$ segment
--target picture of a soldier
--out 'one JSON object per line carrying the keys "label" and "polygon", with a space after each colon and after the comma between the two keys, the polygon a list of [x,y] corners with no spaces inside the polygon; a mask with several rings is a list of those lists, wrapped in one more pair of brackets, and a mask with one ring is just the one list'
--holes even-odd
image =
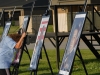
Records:
{"label": "picture of a soldier", "polygon": [[62,62],[61,69],[61,70],[69,72],[71,68],[71,65],[73,61],[72,61],[75,54],[75,49],[77,45],[78,41],[79,34],[80,30],[80,26],[81,22],[79,25],[77,25],[73,31],[73,34],[71,34],[69,45],[67,46],[66,51],[64,55],[64,58]]}

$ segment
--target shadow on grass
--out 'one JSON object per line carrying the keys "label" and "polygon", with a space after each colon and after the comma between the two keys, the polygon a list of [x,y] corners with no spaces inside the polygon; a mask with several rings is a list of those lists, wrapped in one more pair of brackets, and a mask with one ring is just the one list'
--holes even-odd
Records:
{"label": "shadow on grass", "polygon": [[[52,75],[50,69],[48,65],[48,67],[44,66],[41,67],[40,65],[38,72],[40,72],[41,74],[38,75]],[[19,71],[20,75],[22,73],[27,74],[25,73],[29,73],[29,75],[30,75],[31,71],[27,68],[29,68],[29,63],[25,63],[20,65],[21,67],[25,67],[25,69],[24,70],[20,69]],[[95,62],[99,63],[100,61],[100,59],[83,59],[85,63],[85,65],[89,64],[91,62]],[[75,72],[76,72],[79,71],[77,72],[83,71],[84,71],[84,70],[83,66],[82,68],[77,67],[77,65],[73,67],[76,69],[72,71]],[[78,62],[81,60],[74,60],[79,63],[77,63],[79,67],[79,64],[83,65],[81,64],[83,63]],[[95,73],[93,74],[88,74],[91,75],[100,75],[100,73]],[[57,70],[55,73],[54,71],[54,75],[57,75],[58,74]],[[44,65],[42,62],[41,65]],[[87,68],[89,67],[86,67],[87,71],[88,69]],[[49,73],[44,73],[47,72]],[[91,65],[90,66],[91,68]],[[34,72],[33,71],[33,73],[34,73]],[[41,72],[42,72],[43,73],[41,73]]]}
{"label": "shadow on grass", "polygon": [[[31,71],[29,70],[23,70],[25,71],[20,70],[19,73],[20,74],[25,73],[23,74],[28,73],[30,75],[31,73]],[[43,73],[42,71],[42,74],[39,74],[40,75],[52,75],[52,73],[51,72],[47,73]],[[53,75],[56,75],[59,73],[55,72],[54,71]],[[32,74],[36,73],[34,72],[33,70]],[[39,72],[38,70],[37,73],[38,74],[38,71]]]}
{"label": "shadow on grass", "polygon": [[100,73],[96,73],[94,74],[88,74],[91,75],[100,75]]}
{"label": "shadow on grass", "polygon": [[88,64],[90,62],[100,62],[100,59],[84,59],[85,63]]}
{"label": "shadow on grass", "polygon": [[[100,59],[97,59],[95,58],[95,59],[83,59],[85,65],[85,67],[89,75],[100,75],[100,73],[95,73],[95,71],[99,69],[99,63],[100,63]],[[73,72],[81,72],[81,71],[84,71],[85,72],[84,68],[83,66],[81,60],[76,60],[76,64],[79,64],[74,66],[74,69]],[[93,74],[89,74],[89,73],[93,73]],[[80,67],[80,64],[82,67]],[[92,70],[90,71],[90,70]],[[80,62],[81,62],[81,63]],[[92,71],[92,72],[91,71]],[[94,72],[94,73],[93,72]]]}
{"label": "shadow on grass", "polygon": [[22,64],[20,65],[21,67],[25,66],[29,66],[29,63],[25,63],[27,64]]}
{"label": "shadow on grass", "polygon": [[26,70],[22,71],[24,70],[19,70],[18,74],[20,74],[25,73],[23,74],[29,73],[30,75],[31,71],[27,69]]}
{"label": "shadow on grass", "polygon": [[[38,69],[37,74],[38,74],[38,72],[42,72],[42,74],[39,74],[39,75],[52,75],[51,71],[49,67],[43,67],[43,68],[40,68]],[[22,64],[20,65],[21,67],[27,66],[27,68],[24,69],[23,71],[22,69],[19,69],[19,74],[23,74],[24,73],[24,74],[27,74],[28,73],[30,75],[31,74],[31,70],[29,70],[29,64]],[[54,72],[53,69],[52,69],[54,75],[57,75],[57,72]],[[34,71],[32,72],[32,74],[34,74]],[[47,71],[48,73],[45,73]],[[44,71],[42,72],[42,71]],[[43,73],[44,72],[44,73]]]}
{"label": "shadow on grass", "polygon": [[[83,60],[85,64],[89,64],[91,62],[98,62],[96,63],[100,62],[100,59],[83,59]],[[80,59],[78,60],[74,60],[77,61],[82,61]]]}
{"label": "shadow on grass", "polygon": [[[52,73],[41,73],[43,74],[38,74],[41,75],[52,75]],[[53,75],[57,75],[57,73],[53,73]]]}

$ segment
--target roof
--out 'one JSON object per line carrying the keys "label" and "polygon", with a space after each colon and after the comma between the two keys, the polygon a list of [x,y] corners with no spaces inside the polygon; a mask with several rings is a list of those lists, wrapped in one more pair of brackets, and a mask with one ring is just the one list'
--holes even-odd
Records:
{"label": "roof", "polygon": [[[0,7],[5,7],[18,6],[23,6],[23,5],[27,6],[31,6],[31,5],[34,0],[0,0]],[[68,4],[66,5],[75,4],[84,4],[85,0],[55,0],[51,0],[52,1],[51,4],[52,5],[65,5]],[[36,0],[35,4],[36,2],[35,6],[44,6],[48,5],[48,2],[49,0]],[[100,0],[88,0],[88,3],[100,3]]]}
{"label": "roof", "polygon": [[[52,3],[50,4],[55,5],[70,5],[77,4],[75,5],[80,4],[84,4],[86,0],[52,0]],[[87,4],[95,4],[100,3],[100,0],[87,0]]]}
{"label": "roof", "polygon": [[[18,6],[28,5],[31,6],[30,3],[31,5],[34,0],[0,0],[0,7],[5,7]],[[48,5],[48,0],[36,0],[35,4],[36,3],[35,5],[38,6]]]}

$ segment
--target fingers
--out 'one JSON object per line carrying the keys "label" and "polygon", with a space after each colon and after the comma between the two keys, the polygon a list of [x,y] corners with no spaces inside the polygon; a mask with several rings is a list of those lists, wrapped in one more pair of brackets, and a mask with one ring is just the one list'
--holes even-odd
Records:
{"label": "fingers", "polygon": [[25,31],[22,35],[22,37],[25,37],[26,35]]}

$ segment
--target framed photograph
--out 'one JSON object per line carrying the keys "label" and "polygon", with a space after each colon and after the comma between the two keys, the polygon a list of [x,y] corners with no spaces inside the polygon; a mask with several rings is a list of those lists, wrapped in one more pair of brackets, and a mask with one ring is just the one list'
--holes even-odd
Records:
{"label": "framed photograph", "polygon": [[3,33],[1,39],[5,37],[5,35],[6,37],[8,33],[11,25],[11,21],[7,21],[9,22],[6,22]]}
{"label": "framed photograph", "polygon": [[[27,30],[30,18],[30,16],[24,16],[24,21],[23,22],[22,29],[23,31],[21,33],[24,31],[26,32]],[[14,63],[19,63],[21,52],[21,50],[19,50],[16,54],[14,59],[13,62]]]}
{"label": "framed photograph", "polygon": [[24,16],[24,20],[22,28],[24,32],[25,31],[26,33],[27,30],[30,18],[30,16]]}
{"label": "framed photograph", "polygon": [[32,57],[30,64],[30,70],[36,70],[37,68],[38,63],[40,55],[41,50],[43,43],[46,31],[48,24],[50,16],[50,15],[46,16],[42,16],[42,18],[39,29],[38,33],[35,44],[33,52]]}
{"label": "framed photograph", "polygon": [[69,75],[71,68],[75,55],[77,48],[77,47],[79,43],[80,37],[83,29],[86,17],[86,13],[84,12],[80,12],[76,14],[72,27],[68,40],[65,50],[65,51],[61,65],[60,69],[59,74],[65,75]]}

